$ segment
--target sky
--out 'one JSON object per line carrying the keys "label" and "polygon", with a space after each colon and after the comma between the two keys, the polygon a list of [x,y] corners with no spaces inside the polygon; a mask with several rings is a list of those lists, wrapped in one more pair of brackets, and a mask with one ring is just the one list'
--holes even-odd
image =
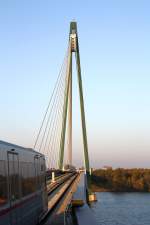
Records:
{"label": "sky", "polygon": [[[58,1],[46,0],[42,1],[38,0],[0,0],[0,103],[1,107],[0,118],[0,139],[6,141],[32,148],[46,107],[51,94],[61,66],[68,44],[69,23],[73,20],[77,20],[80,50],[83,83],[89,152],[90,158],[90,165],[97,168],[106,165],[117,167],[150,167],[150,12],[150,2],[143,0],[124,0],[120,1],[110,0],[103,1],[99,0],[74,1],[68,0]],[[73,91],[74,95],[73,106],[73,155],[74,163],[81,165],[81,160],[83,152],[77,83],[75,71],[74,76]]]}

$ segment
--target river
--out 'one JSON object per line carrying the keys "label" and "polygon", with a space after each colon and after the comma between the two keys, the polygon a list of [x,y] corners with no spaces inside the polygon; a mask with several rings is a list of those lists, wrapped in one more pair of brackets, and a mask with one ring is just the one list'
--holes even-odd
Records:
{"label": "river", "polygon": [[97,202],[91,204],[91,208],[97,220],[99,225],[150,225],[150,193],[122,193],[104,192],[95,193],[97,194]]}

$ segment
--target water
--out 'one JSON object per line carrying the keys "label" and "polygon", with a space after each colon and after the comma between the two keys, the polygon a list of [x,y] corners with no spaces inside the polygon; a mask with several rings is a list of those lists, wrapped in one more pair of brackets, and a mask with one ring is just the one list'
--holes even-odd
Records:
{"label": "water", "polygon": [[91,207],[97,220],[99,225],[150,225],[150,193],[120,193],[104,192],[100,192],[102,193],[97,193],[97,198],[98,202],[92,203]]}

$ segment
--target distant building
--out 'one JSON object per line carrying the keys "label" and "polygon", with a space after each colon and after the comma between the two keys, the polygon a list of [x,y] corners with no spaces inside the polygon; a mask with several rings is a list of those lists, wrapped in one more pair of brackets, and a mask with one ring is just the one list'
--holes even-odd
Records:
{"label": "distant building", "polygon": [[110,166],[105,166],[101,168],[104,170],[112,170],[112,167]]}

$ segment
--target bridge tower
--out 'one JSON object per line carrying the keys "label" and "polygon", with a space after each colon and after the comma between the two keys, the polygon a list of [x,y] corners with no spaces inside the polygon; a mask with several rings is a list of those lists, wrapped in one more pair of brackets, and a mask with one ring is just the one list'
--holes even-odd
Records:
{"label": "bridge tower", "polygon": [[69,163],[72,164],[72,58],[75,54],[77,72],[80,102],[81,117],[82,131],[84,150],[84,160],[87,177],[89,177],[90,169],[89,163],[88,146],[87,140],[86,125],[85,116],[84,103],[83,92],[82,83],[81,70],[80,59],[79,46],[77,28],[77,23],[75,22],[71,22],[70,25],[69,41],[68,50],[67,74],[64,102],[63,111],[62,129],[61,133],[60,148],[59,161],[58,166],[59,164],[59,169],[63,169],[64,150],[65,142],[66,129],[67,121],[67,114],[68,116],[69,144],[68,142],[69,149]]}

